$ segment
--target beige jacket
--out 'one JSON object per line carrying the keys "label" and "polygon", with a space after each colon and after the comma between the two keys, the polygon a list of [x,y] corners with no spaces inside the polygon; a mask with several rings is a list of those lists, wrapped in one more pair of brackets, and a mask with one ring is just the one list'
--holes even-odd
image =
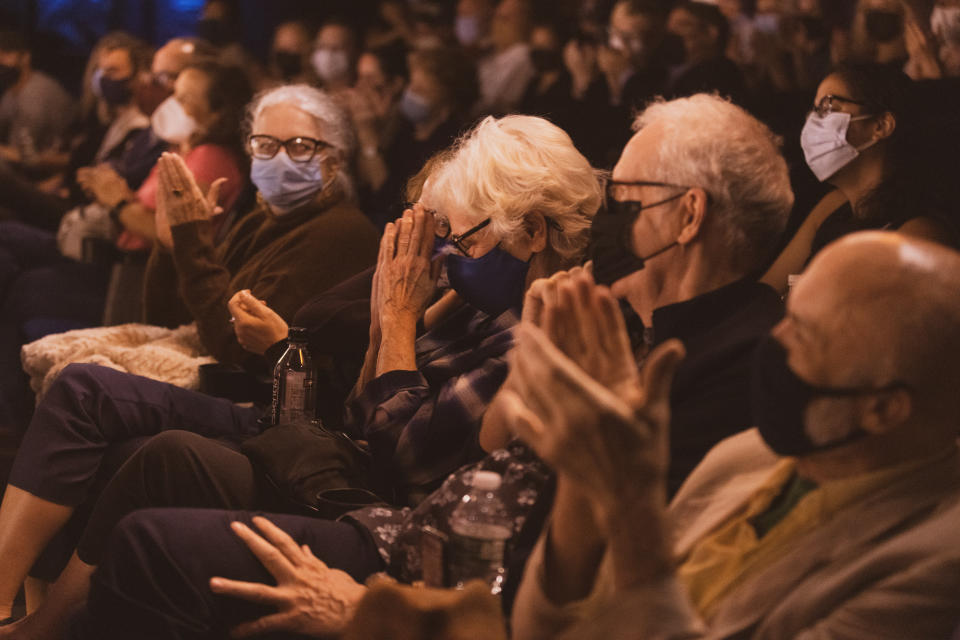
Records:
{"label": "beige jacket", "polygon": [[[602,563],[591,594],[586,600],[557,607],[543,593],[543,538],[530,558],[512,616],[515,640],[561,637],[663,639],[695,638],[818,639],[946,639],[960,622],[960,456],[955,454],[904,476],[885,489],[842,510],[828,524],[798,538],[789,553],[735,587],[719,604],[716,614],[708,621],[699,620],[678,583],[672,580],[631,592],[612,594],[609,557]],[[755,430],[746,431],[718,444],[691,475],[670,506],[676,556],[682,558],[697,541],[741,508],[777,461]]]}

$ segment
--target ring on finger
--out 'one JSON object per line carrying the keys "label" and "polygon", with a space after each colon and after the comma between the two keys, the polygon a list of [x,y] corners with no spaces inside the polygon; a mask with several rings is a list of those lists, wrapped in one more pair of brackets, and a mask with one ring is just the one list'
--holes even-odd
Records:
{"label": "ring on finger", "polygon": [[183,191],[175,188],[176,189],[172,189],[172,193],[175,197],[179,198],[183,196]]}

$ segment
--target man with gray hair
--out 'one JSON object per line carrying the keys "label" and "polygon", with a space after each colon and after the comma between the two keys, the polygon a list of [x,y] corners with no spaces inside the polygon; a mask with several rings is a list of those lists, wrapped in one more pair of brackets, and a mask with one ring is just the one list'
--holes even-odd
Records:
{"label": "man with gray hair", "polygon": [[[752,401],[756,426],[715,446],[667,508],[664,441],[673,435],[669,409],[672,381],[684,348],[674,340],[650,355],[642,371],[623,366],[633,359],[601,343],[584,346],[604,354],[591,364],[562,338],[549,338],[535,327],[520,328],[507,414],[514,427],[558,473],[558,487],[575,485],[582,508],[572,520],[565,499],[558,496],[549,530],[531,557],[513,616],[514,639],[553,638],[947,638],[960,618],[960,553],[954,535],[960,523],[960,459],[957,446],[960,372],[960,254],[929,242],[889,232],[861,232],[835,242],[816,257],[790,294],[786,316],[755,350]],[[557,335],[595,335],[606,323],[609,293],[599,288],[588,301],[562,295],[544,311],[566,322]],[[596,371],[625,371],[614,385]]]}
{"label": "man with gray hair", "polygon": [[595,217],[592,248],[593,274],[599,283],[610,285],[613,295],[627,302],[645,327],[643,350],[675,337],[684,341],[689,353],[675,384],[672,406],[674,421],[668,488],[671,495],[710,447],[725,437],[748,427],[749,357],[757,342],[779,319],[783,310],[777,293],[754,278],[777,243],[793,201],[787,169],[774,134],[744,110],[719,97],[701,94],[651,105],[635,120],[636,133],[626,146],[607,187],[607,210]]}

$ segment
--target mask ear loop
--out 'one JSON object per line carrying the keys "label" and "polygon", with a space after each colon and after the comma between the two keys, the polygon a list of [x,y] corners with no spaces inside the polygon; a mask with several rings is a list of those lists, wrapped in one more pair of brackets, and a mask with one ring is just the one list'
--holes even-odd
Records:
{"label": "mask ear loop", "polygon": [[[858,147],[854,147],[859,154],[878,143],[883,138],[876,138]],[[849,118],[849,123],[866,120],[872,118],[879,117],[879,114],[868,114]]]}

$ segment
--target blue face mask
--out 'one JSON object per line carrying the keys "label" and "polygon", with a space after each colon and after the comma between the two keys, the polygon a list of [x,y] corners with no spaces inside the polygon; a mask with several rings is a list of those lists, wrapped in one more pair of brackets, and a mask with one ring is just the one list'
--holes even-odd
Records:
{"label": "blue face mask", "polygon": [[408,88],[404,93],[400,101],[399,108],[402,114],[413,124],[420,124],[427,121],[430,117],[432,109],[430,104],[421,96]]}
{"label": "blue face mask", "polygon": [[450,285],[466,302],[490,316],[494,317],[513,307],[519,307],[522,303],[525,290],[529,263],[513,256],[498,245],[481,257],[475,258],[454,254],[447,255],[445,264]]}
{"label": "blue face mask", "polygon": [[304,163],[292,161],[282,149],[277,155],[270,159],[253,158],[251,165],[251,180],[276,215],[283,215],[310,202],[324,186],[323,174],[318,158]]}

